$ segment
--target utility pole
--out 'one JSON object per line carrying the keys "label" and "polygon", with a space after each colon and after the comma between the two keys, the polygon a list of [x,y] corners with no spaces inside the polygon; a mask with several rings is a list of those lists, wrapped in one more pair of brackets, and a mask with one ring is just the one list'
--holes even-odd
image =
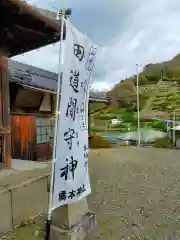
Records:
{"label": "utility pole", "polygon": [[139,69],[140,65],[138,64],[136,64],[137,70],[137,74],[136,85],[137,101],[137,133],[138,137],[137,146],[139,147],[141,143],[140,127],[140,111],[139,96]]}
{"label": "utility pole", "polygon": [[173,139],[173,146],[177,145],[176,144],[176,138],[175,133],[176,129],[175,131],[176,123],[175,125],[176,118],[176,114],[174,110],[173,115],[173,137],[172,135]]}

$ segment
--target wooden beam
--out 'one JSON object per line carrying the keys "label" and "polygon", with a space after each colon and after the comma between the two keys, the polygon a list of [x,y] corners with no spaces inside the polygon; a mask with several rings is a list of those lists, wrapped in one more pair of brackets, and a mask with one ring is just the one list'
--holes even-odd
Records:
{"label": "wooden beam", "polygon": [[1,128],[0,134],[2,138],[2,152],[3,150],[2,157],[3,163],[9,167],[11,167],[11,133],[10,118],[10,114],[9,95],[9,85],[8,68],[8,64],[7,51],[1,47],[0,50],[0,130]]}
{"label": "wooden beam", "polygon": [[19,8],[19,10],[25,14],[29,15],[33,20],[33,18],[40,21],[45,24],[49,27],[59,32],[61,31],[61,24],[58,22],[49,18],[42,14],[31,6],[30,5],[23,2],[19,0],[6,0],[6,2],[8,2]]}
{"label": "wooden beam", "polygon": [[17,32],[20,33],[26,32],[28,34],[26,35],[32,36],[30,35],[37,37],[41,36],[39,37],[45,37],[47,36],[43,33],[39,31],[34,31],[36,30],[25,27],[17,25],[16,26],[15,31],[19,31]]}

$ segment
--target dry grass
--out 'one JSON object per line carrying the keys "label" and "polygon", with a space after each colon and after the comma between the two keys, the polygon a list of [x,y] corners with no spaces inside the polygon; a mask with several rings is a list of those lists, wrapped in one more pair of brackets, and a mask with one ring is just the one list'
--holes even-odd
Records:
{"label": "dry grass", "polygon": [[107,148],[111,148],[111,144],[105,139],[101,136],[101,135],[94,133],[90,135],[89,140],[89,148],[94,149]]}

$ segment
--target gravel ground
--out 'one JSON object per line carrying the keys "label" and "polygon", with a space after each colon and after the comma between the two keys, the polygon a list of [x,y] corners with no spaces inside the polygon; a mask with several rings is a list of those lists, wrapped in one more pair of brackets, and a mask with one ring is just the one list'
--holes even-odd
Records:
{"label": "gravel ground", "polygon": [[[90,169],[93,194],[88,198],[89,204],[91,209],[96,212],[98,221],[98,230],[87,237],[86,240],[102,239],[103,240],[115,240],[128,239],[132,240],[136,239],[149,240],[171,240],[180,239],[180,192],[179,188],[180,182],[180,155],[178,150],[159,149],[147,148],[122,148],[118,149],[109,149],[90,151]],[[19,229],[12,239],[25,240],[19,236],[29,233],[29,229]],[[32,238],[26,238],[27,239],[38,239],[32,233],[37,227],[31,225],[31,232]]]}
{"label": "gravel ground", "polygon": [[93,194],[89,198],[89,203],[91,207],[97,214],[99,226],[99,231],[89,236],[86,240],[99,239],[107,240],[132,239],[141,239],[146,240],[155,239],[160,240],[169,239],[180,239],[180,192],[179,188],[180,182],[180,157],[178,150],[143,148],[123,148],[119,149],[102,150],[91,153],[90,168],[92,176],[92,184]]}

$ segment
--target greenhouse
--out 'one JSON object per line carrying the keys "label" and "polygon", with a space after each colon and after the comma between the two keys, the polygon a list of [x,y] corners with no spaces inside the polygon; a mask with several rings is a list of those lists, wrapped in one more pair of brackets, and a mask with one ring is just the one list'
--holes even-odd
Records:
{"label": "greenhouse", "polygon": [[[145,144],[154,142],[157,138],[161,138],[166,136],[166,133],[165,133],[161,131],[154,130],[148,129],[142,129],[144,128],[140,129],[140,135],[141,143]],[[122,143],[122,141],[127,142],[127,141],[130,142],[137,142],[138,138],[138,133],[137,131],[133,131],[131,132],[123,133],[118,136],[117,139],[121,141]]]}

